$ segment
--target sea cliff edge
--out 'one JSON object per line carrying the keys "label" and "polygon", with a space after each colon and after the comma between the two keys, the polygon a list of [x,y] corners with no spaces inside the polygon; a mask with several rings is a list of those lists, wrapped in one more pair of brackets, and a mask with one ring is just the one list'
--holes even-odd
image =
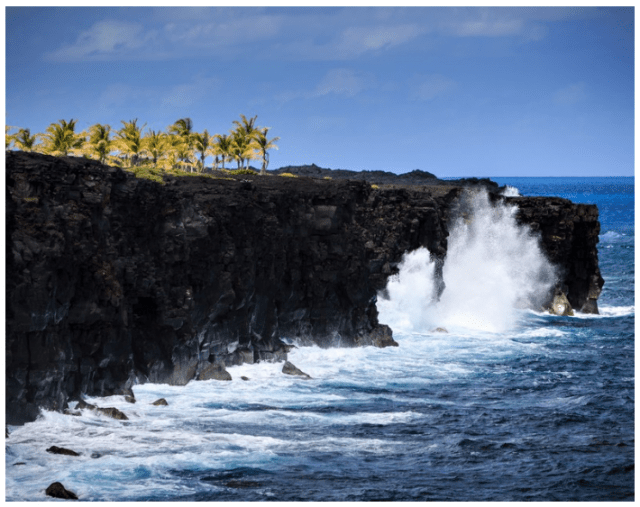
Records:
{"label": "sea cliff edge", "polygon": [[[21,424],[35,419],[41,408],[62,411],[84,395],[125,394],[134,383],[153,382],[180,385],[207,377],[207,372],[234,364],[286,360],[290,338],[323,346],[394,346],[391,328],[378,321],[376,298],[406,252],[426,246],[441,270],[447,251],[448,222],[457,210],[465,185],[386,185],[377,189],[364,179],[291,178],[247,175],[218,179],[195,176],[165,177],[164,184],[137,178],[130,173],[88,159],[12,152],[6,153],[6,423]],[[603,283],[598,266],[598,211],[595,205],[575,204],[563,198],[505,197],[493,193],[492,200],[503,199],[518,206],[518,220],[539,234],[543,248],[560,273],[559,285],[576,310],[597,311],[597,299]]]}

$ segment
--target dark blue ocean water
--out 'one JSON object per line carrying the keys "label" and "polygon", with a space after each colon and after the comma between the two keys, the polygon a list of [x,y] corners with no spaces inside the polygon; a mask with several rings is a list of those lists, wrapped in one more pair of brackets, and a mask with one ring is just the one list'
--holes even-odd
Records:
{"label": "dark blue ocean water", "polygon": [[[45,412],[37,422],[13,428],[6,447],[6,500],[45,500],[44,489],[56,479],[84,500],[161,501],[599,501],[634,500],[634,178],[495,178],[500,183],[516,186],[522,195],[556,195],[599,206],[602,227],[599,247],[600,267],[606,282],[599,302],[600,316],[559,317],[509,307],[522,283],[511,263],[514,253],[503,256],[494,248],[516,248],[522,242],[506,214],[495,224],[497,241],[469,242],[463,227],[456,233],[463,248],[457,258],[451,253],[447,290],[459,295],[432,307],[428,256],[417,251],[394,282],[391,300],[379,300],[381,321],[391,323],[399,348],[321,349],[306,346],[293,350],[289,360],[314,378],[308,381],[281,375],[282,363],[229,367],[233,382],[193,382],[186,386],[144,385],[134,387],[138,402],[132,406],[119,397],[90,400],[101,406],[116,406],[129,415],[129,421],[114,421],[86,411],[80,418]],[[505,275],[499,290],[473,296],[474,282],[487,272],[494,278]],[[82,453],[78,459],[45,453],[50,444],[70,448]],[[160,396],[169,401],[167,408],[149,405]],[[435,331],[437,325],[446,325],[448,333]]]}

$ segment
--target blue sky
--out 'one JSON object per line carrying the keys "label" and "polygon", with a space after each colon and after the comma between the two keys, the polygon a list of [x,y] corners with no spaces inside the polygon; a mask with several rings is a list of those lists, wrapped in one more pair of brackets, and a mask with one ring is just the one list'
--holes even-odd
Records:
{"label": "blue sky", "polygon": [[164,130],[178,118],[191,117],[195,131],[226,134],[241,115],[257,116],[257,125],[271,127],[270,136],[280,136],[279,151],[273,151],[269,168],[314,163],[322,167],[405,172],[420,168],[440,176],[557,176],[634,175],[634,7],[610,8],[353,7],[349,8],[260,7],[220,8],[6,7],[6,124],[39,132],[60,119],[77,119],[80,130],[101,122],[119,129],[121,121],[137,118],[149,128]]}

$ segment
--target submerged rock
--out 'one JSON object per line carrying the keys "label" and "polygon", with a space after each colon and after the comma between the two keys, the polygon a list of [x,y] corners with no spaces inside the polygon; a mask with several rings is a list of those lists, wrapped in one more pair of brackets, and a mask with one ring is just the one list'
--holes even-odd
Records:
{"label": "submerged rock", "polygon": [[167,406],[168,404],[168,402],[163,398],[161,398],[152,403],[152,405],[159,406]]}
{"label": "submerged rock", "polygon": [[56,498],[65,499],[78,500],[77,495],[73,492],[66,489],[62,484],[58,482],[54,482],[45,491],[46,495]]}
{"label": "submerged rock", "polygon": [[80,454],[72,450],[55,446],[52,446],[45,451],[54,454],[59,454],[71,456],[80,456]]}
{"label": "submerged rock", "polygon": [[430,331],[433,333],[448,333],[448,331],[446,328],[442,327],[437,327],[433,329]]}
{"label": "submerged rock", "polygon": [[129,402],[130,403],[135,404],[136,402],[136,401],[135,397],[129,395],[125,395],[124,397],[125,401]]}
{"label": "submerged rock", "polygon": [[285,374],[289,375],[300,376],[303,378],[307,379],[311,379],[312,377],[302,371],[288,361],[287,360],[284,364],[282,371]]}

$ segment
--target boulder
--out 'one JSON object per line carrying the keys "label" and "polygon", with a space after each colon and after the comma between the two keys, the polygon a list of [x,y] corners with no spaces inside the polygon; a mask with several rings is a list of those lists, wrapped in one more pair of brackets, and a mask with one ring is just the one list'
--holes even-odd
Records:
{"label": "boulder", "polygon": [[107,407],[109,408],[97,408],[97,411],[109,417],[120,420],[128,420],[128,417],[122,412],[116,408],[112,407]]}
{"label": "boulder", "polygon": [[95,405],[86,403],[82,399],[76,405],[75,409],[89,409],[103,414],[107,416],[115,419],[124,420],[128,420],[128,417],[122,412],[116,408],[112,407],[102,408]]}
{"label": "boulder", "polygon": [[382,348],[390,346],[399,346],[399,344],[393,339],[392,335],[392,331],[390,327],[386,325],[378,325],[370,334],[369,336],[373,345],[377,347]]}
{"label": "boulder", "polygon": [[136,402],[135,397],[129,395],[125,395],[124,397],[125,401],[129,402],[130,403],[135,404]]}
{"label": "boulder", "polygon": [[72,450],[55,446],[52,446],[45,451],[54,454],[59,454],[71,456],[80,456],[80,454]]}
{"label": "boulder", "polygon": [[303,378],[307,379],[311,379],[312,377],[302,371],[288,361],[285,361],[282,371],[285,374],[289,375],[300,376]]}
{"label": "boulder", "polygon": [[78,500],[77,495],[73,492],[66,489],[62,484],[58,482],[54,482],[45,491],[46,495],[51,497],[65,499]]}
{"label": "boulder", "polygon": [[152,403],[152,405],[159,406],[166,406],[168,405],[167,401],[163,398],[161,398]]}
{"label": "boulder", "polygon": [[84,402],[86,401],[80,400],[76,405],[75,410],[84,409],[96,410],[98,406],[91,404]]}
{"label": "boulder", "polygon": [[223,381],[231,381],[232,379],[231,375],[226,370],[224,366],[219,364],[210,364],[203,369],[197,376],[197,380],[201,381],[213,379]]}

